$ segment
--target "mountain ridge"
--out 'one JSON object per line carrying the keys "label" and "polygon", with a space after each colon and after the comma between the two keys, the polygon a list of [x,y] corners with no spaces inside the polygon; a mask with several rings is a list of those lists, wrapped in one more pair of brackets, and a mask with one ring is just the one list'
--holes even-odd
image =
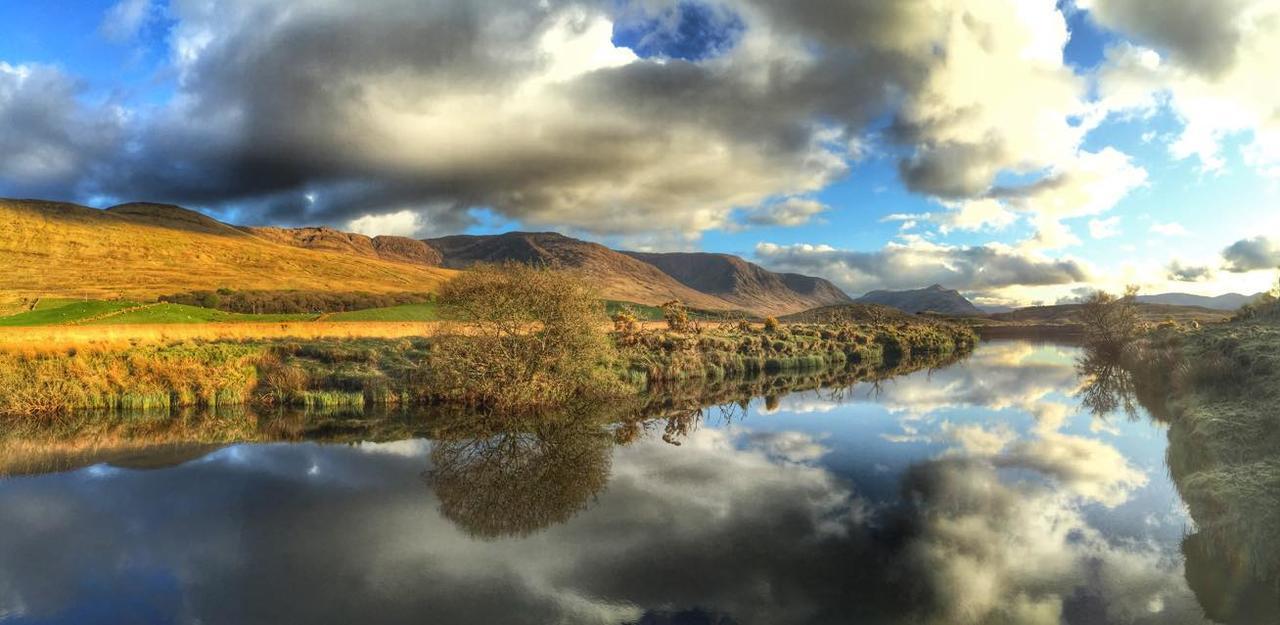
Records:
{"label": "mountain ridge", "polygon": [[956,290],[946,288],[938,284],[920,289],[906,290],[878,290],[869,292],[854,300],[856,303],[888,306],[912,314],[927,312],[958,316],[977,316],[985,313]]}
{"label": "mountain ridge", "polygon": [[495,235],[455,235],[424,240],[427,244],[441,253],[444,267],[460,270],[478,263],[510,261],[554,265],[580,270],[598,287],[606,298],[653,305],[676,299],[694,307],[723,310],[737,309],[765,315],[787,314],[819,306],[851,301],[847,295],[823,278],[771,272],[738,256],[716,253],[653,253],[622,251],[552,232],[511,232]]}

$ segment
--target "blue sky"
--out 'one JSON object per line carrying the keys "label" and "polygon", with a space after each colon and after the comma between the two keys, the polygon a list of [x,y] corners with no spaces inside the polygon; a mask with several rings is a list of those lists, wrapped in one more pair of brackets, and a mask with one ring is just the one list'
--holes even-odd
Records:
{"label": "blue sky", "polygon": [[0,122],[12,130],[1,137],[0,196],[35,196],[103,206],[130,200],[174,201],[240,223],[323,224],[375,234],[434,235],[519,229],[557,230],[619,246],[659,250],[694,249],[737,253],[772,268],[824,275],[851,292],[944,283],[988,304],[1052,302],[1092,289],[1139,283],[1146,291],[1251,292],[1267,288],[1280,258],[1280,123],[1271,118],[1280,96],[1261,88],[1279,57],[1273,7],[1260,0],[1196,12],[1194,3],[1172,2],[1157,22],[1137,0],[902,2],[877,11],[855,2],[777,4],[750,0],[546,3],[381,0],[360,11],[340,2],[52,0],[0,3]]}

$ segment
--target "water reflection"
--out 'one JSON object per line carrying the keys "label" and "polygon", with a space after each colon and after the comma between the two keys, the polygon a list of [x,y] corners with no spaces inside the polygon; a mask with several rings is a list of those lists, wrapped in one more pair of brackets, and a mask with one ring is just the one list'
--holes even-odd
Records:
{"label": "water reflection", "polygon": [[591,499],[603,490],[609,479],[614,440],[612,435],[599,425],[577,420],[558,419],[517,429],[508,424],[502,431],[478,433],[470,437],[435,441],[430,453],[431,468],[425,475],[440,504],[441,514],[476,538],[523,537],[567,520],[587,506]]}
{"label": "water reflection", "polygon": [[82,470],[0,481],[0,619],[7,622],[436,623],[1198,623],[1228,600],[1236,614],[1258,614],[1255,595],[1240,595],[1230,570],[1203,573],[1183,537],[1189,522],[1164,465],[1165,431],[1148,420],[1098,420],[1078,409],[1077,349],[1021,343],[993,343],[958,365],[872,382],[823,374],[792,380],[725,381],[654,397],[627,419],[610,410],[523,424],[469,415],[328,417],[284,424],[264,418],[252,428],[268,441],[293,437],[342,443],[235,444],[150,471],[99,464]]}

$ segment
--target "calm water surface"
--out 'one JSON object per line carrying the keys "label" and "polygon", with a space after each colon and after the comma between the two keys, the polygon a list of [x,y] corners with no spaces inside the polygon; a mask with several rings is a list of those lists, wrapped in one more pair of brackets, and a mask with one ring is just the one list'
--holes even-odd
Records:
{"label": "calm water surface", "polygon": [[713,624],[864,623],[1205,623],[1180,544],[1195,526],[1165,468],[1167,431],[1143,415],[1098,418],[1079,408],[1075,347],[996,341],[957,365],[852,388],[795,393],[707,411],[701,419],[674,430],[655,427],[624,445],[611,433],[587,428],[345,445],[308,443],[235,445],[127,465],[96,464],[80,470],[0,480],[0,623],[576,623]]}

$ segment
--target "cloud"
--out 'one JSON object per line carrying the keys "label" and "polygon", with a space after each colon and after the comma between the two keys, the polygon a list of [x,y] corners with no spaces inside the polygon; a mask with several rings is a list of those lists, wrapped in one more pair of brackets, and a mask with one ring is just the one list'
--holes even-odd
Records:
{"label": "cloud", "polygon": [[[820,210],[808,197],[846,175],[852,162],[867,154],[866,130],[878,120],[893,120],[881,147],[900,160],[908,187],[959,206],[948,227],[965,229],[1008,224],[1010,198],[990,196],[998,176],[1007,172],[1062,185],[1052,193],[1024,195],[1021,211],[1058,211],[1055,201],[1093,206],[1109,203],[1101,182],[1073,182],[1076,175],[1116,174],[1125,188],[1125,169],[1086,172],[1080,167],[1097,156],[1080,148],[1090,126],[1087,81],[1062,61],[1067,24],[1055,1],[986,0],[890,3],[738,0],[709,3],[656,0],[645,3],[381,0],[370,7],[342,3],[175,0],[168,8],[174,96],[166,103],[134,112],[126,133],[105,147],[76,140],[67,187],[118,197],[172,201],[239,215],[264,224],[336,224],[411,209],[448,228],[466,223],[477,207],[529,224],[617,237],[678,231],[685,240],[709,229],[732,227],[736,215],[766,226],[801,224]],[[125,38],[146,23],[150,2],[124,0],[110,10],[102,30]],[[19,159],[63,146],[18,127],[24,137]],[[5,189],[31,187],[30,175],[4,175]]]}
{"label": "cloud", "polygon": [[403,236],[414,238],[421,237],[424,229],[417,212],[410,210],[404,210],[380,215],[367,215],[350,221],[347,225],[348,230],[370,236],[387,235]]}
{"label": "cloud", "polygon": [[[375,10],[342,3],[282,3],[240,0],[226,3],[176,2],[171,9],[176,22],[171,36],[179,94],[137,128],[139,149],[111,162],[102,182],[115,197],[143,196],[215,208],[235,208],[264,222],[341,224],[370,215],[447,205],[450,215],[432,214],[450,223],[464,223],[471,208],[485,207],[508,219],[602,235],[633,235],[661,230],[695,234],[730,224],[734,210],[766,207],[757,213],[795,222],[814,207],[789,200],[823,188],[845,173],[851,149],[845,128],[858,127],[881,107],[882,80],[894,82],[892,73],[846,81],[838,92],[814,81],[842,80],[853,72],[804,51],[801,32],[779,36],[776,52],[745,42],[700,61],[644,59],[613,42],[615,19],[611,5],[596,4],[383,0]],[[752,70],[785,63],[789,69],[760,79]]]}
{"label": "cloud", "polygon": [[1240,14],[1253,3],[1248,0],[1220,0],[1209,3],[1192,0],[1165,0],[1158,2],[1143,0],[1077,0],[1077,7],[1090,11],[1092,18],[1109,28],[1131,34],[1139,40],[1169,52],[1175,59],[1198,72],[1214,76],[1225,72],[1236,63],[1239,46],[1243,37]]}
{"label": "cloud", "polygon": [[1169,147],[1175,158],[1196,158],[1205,171],[1220,171],[1227,164],[1221,147],[1228,138],[1239,135],[1244,161],[1266,175],[1280,176],[1280,119],[1274,113],[1280,106],[1280,92],[1266,87],[1280,58],[1280,7],[1268,0],[1225,0],[1221,2],[1174,1],[1153,3],[1142,0],[1089,0],[1081,3],[1100,24],[1137,39],[1137,43],[1122,42],[1109,52],[1100,73],[1099,96],[1105,109],[1147,111],[1165,103],[1183,123],[1182,131]]}
{"label": "cloud", "polygon": [[124,134],[124,118],[121,112],[113,108],[93,107],[82,104],[83,87],[79,82],[56,68],[42,65],[11,65],[0,61],[0,127],[5,129],[0,136],[0,180],[10,181],[5,190],[9,195],[43,197],[66,193],[68,187],[87,194],[96,190],[85,175],[113,153]]}
{"label": "cloud", "polygon": [[1280,266],[1280,243],[1267,237],[1261,236],[1237,241],[1222,251],[1222,255],[1227,264],[1225,270],[1235,273],[1244,273],[1249,271],[1275,269]]}
{"label": "cloud", "polygon": [[769,204],[748,212],[745,219],[747,224],[766,226],[772,225],[789,226],[796,226],[808,223],[818,215],[831,210],[828,206],[814,199],[797,197],[792,197],[776,203]]}
{"label": "cloud", "polygon": [[898,289],[915,288],[922,284],[936,283],[963,290],[976,289],[996,289],[1018,285],[1027,286],[1058,285],[1086,281],[1089,275],[1084,266],[1074,260],[1053,260],[1040,258],[1030,253],[994,243],[980,246],[951,246],[932,243],[916,237],[906,237],[903,242],[894,242],[875,252],[842,250],[823,245],[798,244],[785,246],[769,243],[758,244],[754,253],[763,263],[774,269],[821,275],[833,280],[851,292],[862,292],[878,288]]}
{"label": "cloud", "polygon": [[133,39],[145,24],[152,14],[152,0],[121,0],[108,9],[99,28],[102,35],[110,41],[119,43]]}
{"label": "cloud", "polygon": [[1108,146],[1096,152],[1080,151],[1050,168],[1042,177],[1026,185],[989,188],[979,198],[944,202],[949,211],[914,216],[938,223],[943,234],[951,230],[976,230],[986,227],[1002,228],[1012,223],[1019,214],[1027,216],[1038,231],[1029,243],[1040,249],[1052,249],[1080,243],[1061,220],[1099,214],[1110,210],[1134,190],[1146,184],[1148,175],[1145,169],[1133,163],[1132,157]]}
{"label": "cloud", "polygon": [[1207,281],[1213,278],[1213,272],[1212,267],[1196,265],[1185,265],[1178,260],[1174,260],[1167,266],[1167,279],[1180,282],[1198,282]]}
{"label": "cloud", "polygon": [[1189,232],[1180,223],[1174,222],[1165,223],[1163,222],[1156,222],[1151,225],[1150,230],[1153,233],[1169,237],[1177,237],[1188,236]]}

